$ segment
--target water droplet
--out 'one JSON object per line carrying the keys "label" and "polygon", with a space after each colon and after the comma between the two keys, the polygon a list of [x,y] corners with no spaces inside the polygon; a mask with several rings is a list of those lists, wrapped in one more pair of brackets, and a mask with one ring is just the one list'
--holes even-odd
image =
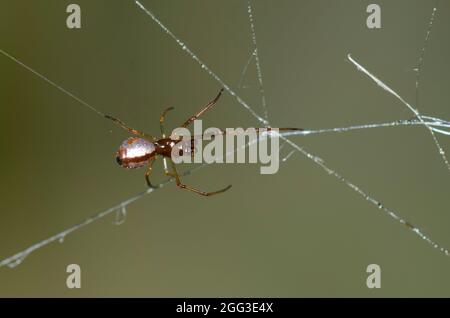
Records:
{"label": "water droplet", "polygon": [[114,223],[116,225],[120,225],[124,223],[126,219],[127,213],[126,206],[122,206],[119,210],[116,211],[116,217]]}
{"label": "water droplet", "polygon": [[18,256],[11,262],[6,265],[10,268],[14,268],[22,263],[24,260],[28,255],[28,253],[21,253],[20,255],[16,255]]}

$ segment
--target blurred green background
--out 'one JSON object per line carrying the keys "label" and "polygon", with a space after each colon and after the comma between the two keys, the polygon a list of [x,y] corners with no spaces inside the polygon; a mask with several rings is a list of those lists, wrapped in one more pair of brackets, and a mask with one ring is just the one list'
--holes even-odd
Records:
{"label": "blurred green background", "polygon": [[[212,165],[184,179],[186,183],[210,191],[233,183],[231,191],[208,199],[178,189],[172,184],[130,205],[126,222],[120,226],[113,225],[114,215],[110,216],[32,254],[17,269],[0,268],[0,296],[125,297],[215,296],[330,297],[450,296],[450,260],[384,214],[305,157],[295,153],[275,175],[260,175],[258,165]],[[366,6],[374,1],[266,1],[253,1],[258,44],[271,123],[279,127],[327,128],[411,118],[411,113],[390,95],[379,88],[346,60],[347,52],[410,101],[414,103],[415,71],[434,2],[426,0],[376,1],[382,9],[382,29],[370,31],[366,26]],[[171,105],[177,109],[168,116],[167,127],[176,127],[214,96],[221,87],[196,64],[162,30],[131,1],[64,1],[0,1],[0,47],[105,113],[119,117],[132,126],[157,136],[160,111]],[[144,170],[121,170],[114,161],[114,152],[128,134],[2,55],[0,59],[0,128],[1,154],[0,256],[1,260],[145,189]],[[449,185],[450,176],[427,130],[422,127],[401,127],[292,138],[357,185],[413,223],[443,245],[450,247]],[[246,1],[141,1],[150,9],[253,108],[262,114],[254,64],[249,67],[244,88],[236,88],[252,47]],[[419,109],[425,114],[449,120],[450,38],[450,1],[441,1],[423,66]],[[204,125],[219,127],[258,126],[258,122],[227,93],[214,110],[204,115]],[[66,27],[66,6],[72,2],[82,6],[82,29],[73,31]],[[382,289],[371,290],[366,287],[366,266],[373,263],[382,266]],[[66,287],[66,265],[73,263],[81,265],[82,289],[71,290]],[[153,178],[155,182],[164,180],[160,161]],[[444,148],[450,153],[450,138],[438,137]],[[290,146],[285,146],[281,155],[290,153]]]}

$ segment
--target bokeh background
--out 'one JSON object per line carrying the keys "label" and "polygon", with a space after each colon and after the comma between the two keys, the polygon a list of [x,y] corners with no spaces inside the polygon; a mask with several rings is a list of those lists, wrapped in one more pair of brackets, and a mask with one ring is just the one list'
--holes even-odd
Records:
{"label": "bokeh background", "polygon": [[[186,178],[184,182],[210,191],[233,183],[232,190],[216,197],[204,198],[178,189],[172,184],[130,205],[125,224],[113,226],[114,214],[28,256],[16,269],[0,268],[0,296],[123,297],[225,297],[232,296],[311,297],[450,296],[450,260],[384,214],[302,155],[294,154],[275,175],[260,175],[258,165],[212,165]],[[407,99],[414,103],[414,71],[425,37],[434,0],[375,1],[382,9],[382,29],[370,31],[366,26],[366,6],[374,1],[258,1],[252,2],[270,119],[274,126],[325,128],[412,118],[409,110],[355,69],[345,58],[348,52]],[[134,127],[157,135],[159,113],[168,105],[177,107],[168,117],[167,127],[176,127],[216,94],[220,86],[196,64],[131,1],[0,0],[0,47],[105,113],[115,115]],[[145,189],[144,170],[121,170],[114,161],[114,151],[128,134],[2,55],[0,59],[0,259],[7,257]],[[292,138],[356,184],[413,223],[443,245],[450,247],[450,176],[427,130],[422,127],[401,127]],[[246,1],[141,1],[155,14],[258,112],[262,113],[254,64],[249,67],[242,89],[236,87],[252,48]],[[450,39],[450,1],[440,1],[422,72],[419,109],[427,115],[450,119]],[[219,127],[257,126],[258,122],[227,93],[214,110],[204,115],[204,125]],[[66,27],[66,6],[74,1],[82,7],[82,29],[73,31]],[[82,272],[82,289],[70,290],[65,286],[67,264],[80,264]],[[366,287],[366,266],[373,263],[382,266],[382,289],[371,290]],[[161,162],[155,166],[154,182],[164,181]],[[450,139],[438,136],[444,148],[450,153]],[[291,150],[285,146],[282,156]]]}

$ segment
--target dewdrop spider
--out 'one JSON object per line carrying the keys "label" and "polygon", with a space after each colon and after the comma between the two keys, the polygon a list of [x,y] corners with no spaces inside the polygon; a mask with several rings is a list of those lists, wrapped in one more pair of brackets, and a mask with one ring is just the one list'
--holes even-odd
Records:
{"label": "dewdrop spider", "polygon": [[[158,156],[162,156],[164,160],[168,160],[173,171],[171,173],[165,163],[164,167],[165,176],[166,175],[174,178],[178,187],[188,190],[203,196],[209,196],[225,192],[231,188],[231,185],[217,191],[211,192],[206,192],[187,185],[183,184],[171,156],[173,147],[178,147],[181,156],[184,151],[191,152],[192,156],[195,151],[195,136],[191,141],[191,145],[186,145],[182,144],[182,136],[175,140],[166,136],[164,126],[165,117],[168,112],[174,109],[173,107],[166,108],[160,117],[160,129],[162,138],[158,139],[141,131],[131,128],[119,119],[105,114],[105,117],[113,121],[121,127],[137,137],[130,137],[123,142],[116,154],[116,161],[121,167],[129,169],[139,168],[147,165],[148,167],[145,173],[145,178],[148,186],[154,188],[158,187],[151,184],[150,177],[153,164]],[[187,127],[200,116],[215,105],[223,92],[223,87],[216,97],[207,104],[198,112],[186,120],[181,126],[183,129]],[[298,128],[279,128],[279,130],[303,130]],[[256,127],[257,132],[261,131]]]}
{"label": "dewdrop spider", "polygon": [[[116,161],[121,167],[130,169],[148,166],[145,174],[145,178],[148,186],[154,188],[149,178],[152,171],[153,164],[158,156],[162,156],[164,159],[169,161],[172,171],[171,173],[165,165],[164,171],[166,175],[174,178],[178,187],[185,189],[204,196],[209,196],[224,192],[231,188],[231,185],[217,191],[211,192],[206,192],[181,183],[181,178],[171,157],[173,147],[178,146],[181,151],[185,150],[180,143],[183,139],[173,139],[166,137],[164,127],[165,118],[167,113],[175,108],[172,107],[165,109],[160,117],[160,129],[162,138],[158,139],[152,136],[128,126],[122,121],[109,115],[104,116],[113,121],[121,127],[137,137],[131,137],[124,141],[119,148],[116,154]],[[180,127],[185,128],[205,112],[216,104],[224,89],[221,89],[217,96],[194,115],[188,118]]]}

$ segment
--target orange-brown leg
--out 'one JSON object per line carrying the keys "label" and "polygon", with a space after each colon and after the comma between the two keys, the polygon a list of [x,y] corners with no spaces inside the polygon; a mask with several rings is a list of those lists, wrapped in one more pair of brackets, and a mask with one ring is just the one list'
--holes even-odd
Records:
{"label": "orange-brown leg", "polygon": [[173,174],[175,178],[177,186],[183,189],[185,189],[204,196],[209,196],[221,193],[226,191],[230,189],[231,185],[228,186],[220,190],[212,192],[205,192],[201,190],[192,187],[184,184],[182,183],[174,163],[171,159],[167,159],[170,161],[173,170]]}
{"label": "orange-brown leg", "polygon": [[126,125],[124,122],[117,118],[104,114],[105,118],[112,120],[114,122],[122,128],[126,130],[132,134],[145,138],[149,140],[155,140],[155,138],[150,135],[147,134],[138,130],[132,128]]}
{"label": "orange-brown leg", "polygon": [[148,187],[156,189],[157,188],[159,188],[159,185],[155,186],[151,183],[150,178],[149,178],[152,171],[152,168],[154,161],[155,163],[156,157],[155,157],[150,160],[150,161],[147,169],[145,175],[145,177]]}
{"label": "orange-brown leg", "polygon": [[181,127],[185,128],[186,127],[199,117],[205,112],[209,109],[214,106],[220,97],[223,91],[223,87],[219,92],[217,96],[205,106],[197,113],[189,118]]}
{"label": "orange-brown leg", "polygon": [[174,109],[174,107],[167,107],[169,108],[165,109],[160,117],[160,130],[163,138],[165,138],[164,125],[165,117],[168,111],[170,111]]}

